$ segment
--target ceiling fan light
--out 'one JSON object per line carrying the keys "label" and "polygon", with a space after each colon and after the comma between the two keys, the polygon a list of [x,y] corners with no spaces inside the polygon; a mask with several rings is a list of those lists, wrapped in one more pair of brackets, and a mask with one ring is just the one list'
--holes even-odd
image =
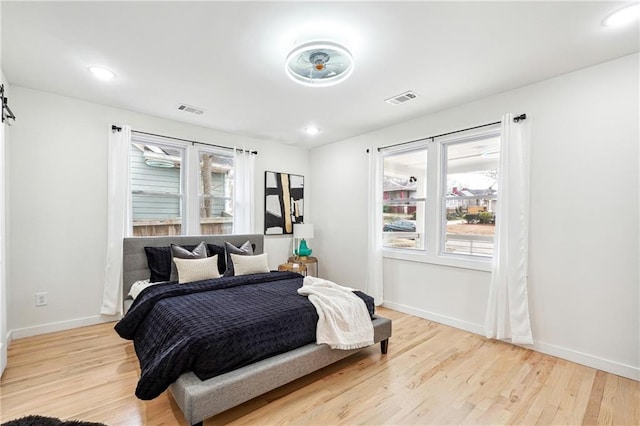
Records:
{"label": "ceiling fan light", "polygon": [[324,87],[333,85],[343,81],[350,76],[353,71],[354,63],[353,57],[347,48],[337,43],[325,41],[313,41],[296,46],[287,56],[285,63],[285,70],[288,76],[294,81],[300,84],[311,87]]}

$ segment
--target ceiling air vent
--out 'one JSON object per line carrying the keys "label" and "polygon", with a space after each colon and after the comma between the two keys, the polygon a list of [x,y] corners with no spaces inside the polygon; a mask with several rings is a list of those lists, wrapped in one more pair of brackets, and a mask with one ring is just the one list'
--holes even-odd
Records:
{"label": "ceiling air vent", "polygon": [[178,106],[178,110],[199,115],[203,114],[205,110],[189,105],[185,104],[181,104]]}
{"label": "ceiling air vent", "polygon": [[392,105],[396,105],[415,99],[418,95],[411,91],[408,91],[390,98],[384,101]]}

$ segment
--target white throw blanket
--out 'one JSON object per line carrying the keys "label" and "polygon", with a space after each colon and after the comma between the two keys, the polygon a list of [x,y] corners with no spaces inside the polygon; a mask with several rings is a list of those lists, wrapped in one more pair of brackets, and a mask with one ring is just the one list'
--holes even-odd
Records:
{"label": "white throw blanket", "polygon": [[352,293],[352,289],[338,285],[330,281],[319,278],[307,276],[303,282],[303,286],[298,290],[298,294],[306,296],[315,307],[319,317],[317,328],[317,344],[327,343],[332,349],[350,350],[368,346],[374,344],[374,328],[365,303],[361,298]]}

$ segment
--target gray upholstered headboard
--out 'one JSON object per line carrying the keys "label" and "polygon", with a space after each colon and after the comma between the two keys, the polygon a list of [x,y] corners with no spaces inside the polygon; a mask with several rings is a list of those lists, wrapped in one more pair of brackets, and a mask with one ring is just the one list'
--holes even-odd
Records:
{"label": "gray upholstered headboard", "polygon": [[144,247],[158,247],[169,246],[171,243],[179,245],[196,245],[203,241],[209,244],[215,244],[224,247],[224,241],[239,246],[248,240],[255,245],[255,253],[260,254],[264,252],[264,236],[261,234],[247,234],[243,235],[214,235],[192,236],[170,236],[148,237],[135,237],[125,238],[123,242],[123,295],[126,297],[132,285],[136,281],[150,278],[150,271],[148,267],[147,260]]}

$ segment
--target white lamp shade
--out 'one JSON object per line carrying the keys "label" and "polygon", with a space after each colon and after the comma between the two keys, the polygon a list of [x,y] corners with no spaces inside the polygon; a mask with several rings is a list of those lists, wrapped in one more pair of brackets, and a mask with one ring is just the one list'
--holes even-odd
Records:
{"label": "white lamp shade", "polygon": [[313,224],[294,224],[294,238],[303,239],[313,238],[314,236],[314,229]]}

